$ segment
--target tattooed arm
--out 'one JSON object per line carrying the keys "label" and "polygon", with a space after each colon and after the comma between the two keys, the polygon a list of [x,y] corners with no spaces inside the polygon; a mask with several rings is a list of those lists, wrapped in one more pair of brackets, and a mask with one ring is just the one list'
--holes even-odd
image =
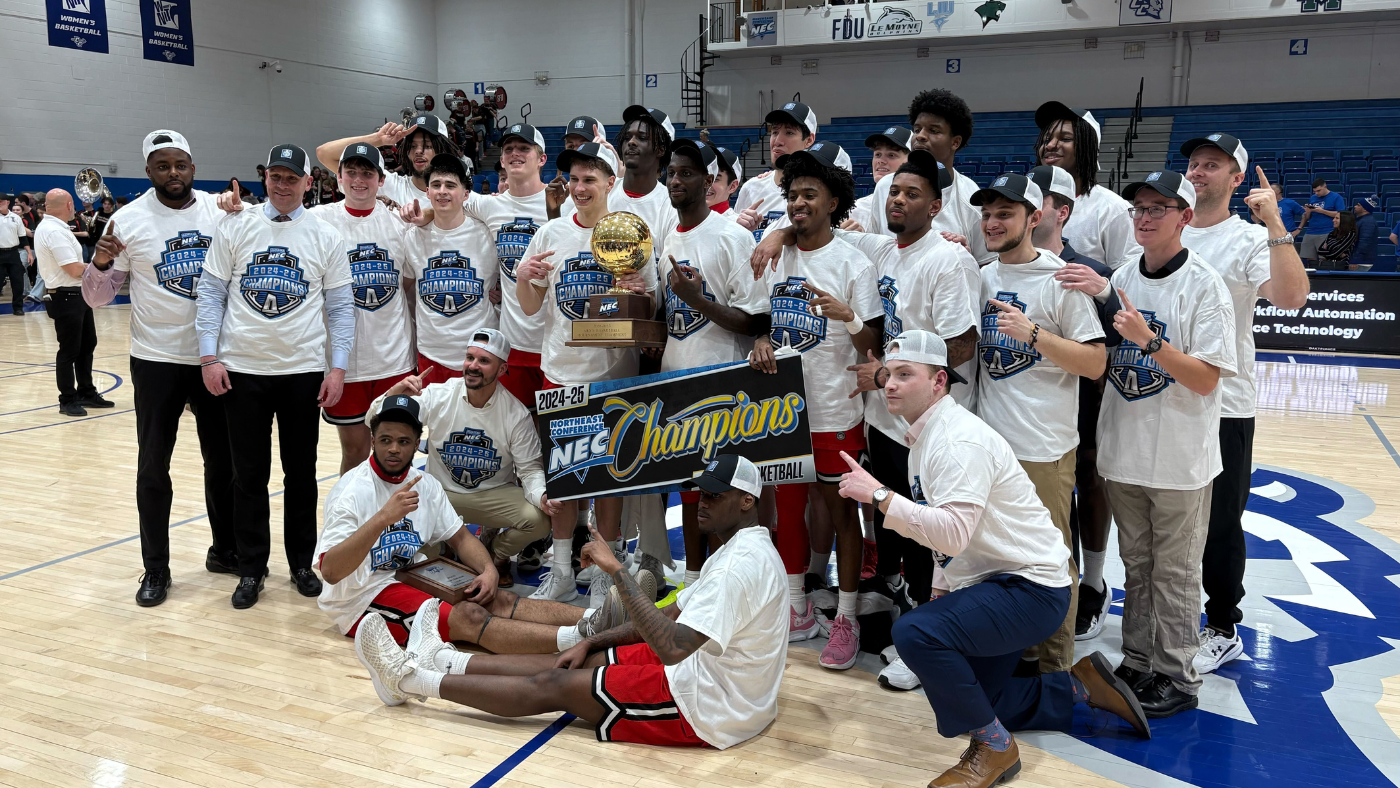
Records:
{"label": "tattooed arm", "polygon": [[[626,623],[588,638],[589,652],[603,651],[615,647],[646,642],[631,620]],[[680,610],[679,606],[674,604],[657,610],[666,618],[673,621],[679,616]]]}
{"label": "tattooed arm", "polygon": [[682,661],[704,645],[710,638],[674,621],[673,616],[679,616],[679,605],[673,605],[663,610],[656,608],[653,600],[647,598],[634,578],[625,568],[620,567],[611,576],[621,592],[622,599],[631,619],[628,624],[611,631],[621,636],[632,635],[638,636],[654,650],[664,665],[673,665]]}

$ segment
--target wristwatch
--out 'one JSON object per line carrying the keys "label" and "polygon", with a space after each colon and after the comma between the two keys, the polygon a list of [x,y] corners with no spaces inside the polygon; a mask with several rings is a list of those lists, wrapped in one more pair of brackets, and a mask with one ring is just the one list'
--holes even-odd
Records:
{"label": "wristwatch", "polygon": [[1141,352],[1143,356],[1149,356],[1160,350],[1162,346],[1162,339],[1159,337],[1153,337],[1146,345]]}
{"label": "wristwatch", "polygon": [[1290,245],[1294,243],[1295,240],[1292,234],[1286,234],[1277,238],[1269,239],[1267,243],[1269,247],[1279,246],[1287,244]]}
{"label": "wristwatch", "polygon": [[873,503],[877,506],[883,503],[892,493],[891,487],[882,487],[872,492],[872,497]]}

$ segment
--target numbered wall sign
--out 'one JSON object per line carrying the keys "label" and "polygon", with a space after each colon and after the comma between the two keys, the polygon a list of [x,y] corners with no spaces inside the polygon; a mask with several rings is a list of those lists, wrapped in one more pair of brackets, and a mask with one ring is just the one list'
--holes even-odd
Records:
{"label": "numbered wall sign", "polygon": [[1307,55],[1308,51],[1308,39],[1291,39],[1289,52],[1290,56],[1294,56]]}
{"label": "numbered wall sign", "polygon": [[654,88],[658,87],[658,74],[645,74],[645,88]]}
{"label": "numbered wall sign", "polygon": [[961,59],[947,59],[946,64],[946,73],[953,74],[961,73]]}

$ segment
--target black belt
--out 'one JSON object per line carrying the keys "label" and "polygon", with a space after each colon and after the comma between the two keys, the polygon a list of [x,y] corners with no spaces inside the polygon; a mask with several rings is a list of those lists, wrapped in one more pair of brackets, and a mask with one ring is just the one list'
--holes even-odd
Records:
{"label": "black belt", "polygon": [[82,289],[81,286],[65,286],[67,287],[50,288],[46,288],[45,292],[50,294],[59,293],[76,293],[80,294]]}

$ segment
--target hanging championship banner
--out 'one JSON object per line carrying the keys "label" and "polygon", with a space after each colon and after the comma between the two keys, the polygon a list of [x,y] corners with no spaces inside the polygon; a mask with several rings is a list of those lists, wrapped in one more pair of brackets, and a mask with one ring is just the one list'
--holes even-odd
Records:
{"label": "hanging championship banner", "polygon": [[49,45],[101,53],[109,53],[107,18],[104,0],[46,0],[48,36]]}
{"label": "hanging championship banner", "polygon": [[548,499],[557,500],[673,490],[702,471],[709,460],[722,453],[740,453],[757,465],[765,484],[815,482],[805,389],[800,355],[778,358],[778,375],[763,374],[743,362],[606,382],[566,386],[537,392],[537,429],[541,441]]}
{"label": "hanging championship banner", "polygon": [[139,0],[142,26],[143,52],[144,59],[190,66],[194,66],[194,59],[190,0]]}

